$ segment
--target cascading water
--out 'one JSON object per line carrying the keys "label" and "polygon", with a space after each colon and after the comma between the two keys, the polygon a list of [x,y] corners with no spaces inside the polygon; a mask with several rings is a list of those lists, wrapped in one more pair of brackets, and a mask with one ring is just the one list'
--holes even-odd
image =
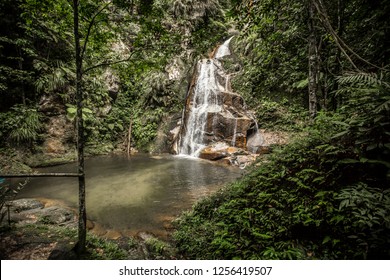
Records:
{"label": "cascading water", "polygon": [[237,118],[235,121],[234,127],[233,138],[231,144],[231,146],[235,147],[236,143],[237,131]]}
{"label": "cascading water", "polygon": [[225,143],[226,145],[246,149],[247,139],[247,132],[253,128],[255,121],[246,110],[242,97],[231,91],[230,78],[231,74],[227,74],[223,68],[221,59],[231,55],[229,45],[233,37],[231,37],[220,46],[215,52],[213,57],[208,59],[203,59],[198,62],[195,77],[187,95],[186,105],[184,110],[180,135],[178,143],[178,153],[184,155],[188,155],[196,157],[209,145],[217,143]]}
{"label": "cascading water", "polygon": [[198,62],[198,70],[199,76],[195,85],[193,97],[191,101],[192,105],[192,109],[187,120],[186,132],[182,140],[182,146],[181,144],[180,154],[184,154],[193,156],[197,156],[199,152],[204,146],[203,141],[207,119],[210,112],[220,112],[222,109],[218,101],[218,94],[220,90],[220,86],[216,78],[215,72],[217,68],[216,61],[215,59],[204,59]]}
{"label": "cascading water", "polygon": [[226,56],[231,54],[229,46],[230,45],[230,41],[234,38],[232,37],[227,40],[218,48],[216,54],[215,52],[214,58],[218,59]]}

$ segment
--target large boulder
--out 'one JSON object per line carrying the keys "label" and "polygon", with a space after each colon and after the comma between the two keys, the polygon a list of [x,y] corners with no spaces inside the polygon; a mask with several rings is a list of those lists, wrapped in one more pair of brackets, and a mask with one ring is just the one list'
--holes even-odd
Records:
{"label": "large boulder", "polygon": [[215,161],[225,158],[235,158],[240,155],[247,155],[246,151],[242,149],[237,147],[233,147],[223,142],[218,142],[205,147],[201,150],[199,154],[199,158]]}
{"label": "large boulder", "polygon": [[246,149],[247,132],[253,124],[253,119],[251,119],[247,116],[243,115],[235,117],[231,111],[227,110],[224,110],[219,112],[209,112],[207,116],[207,120],[204,132],[205,134],[204,139],[204,143],[208,144],[222,141],[232,146]]}

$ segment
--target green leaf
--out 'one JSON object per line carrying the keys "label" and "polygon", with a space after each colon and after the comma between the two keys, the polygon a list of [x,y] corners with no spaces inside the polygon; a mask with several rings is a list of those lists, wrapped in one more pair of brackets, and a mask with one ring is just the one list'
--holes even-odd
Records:
{"label": "green leaf", "polygon": [[331,138],[333,139],[338,138],[345,135],[349,133],[349,130],[344,130],[346,131],[343,131],[332,136]]}
{"label": "green leaf", "polygon": [[322,242],[322,244],[324,244],[328,243],[331,239],[331,237],[329,236],[325,236],[325,237]]}
{"label": "green leaf", "polygon": [[77,110],[77,108],[75,107],[69,107],[68,109],[67,107],[67,112],[72,115],[75,114],[76,114]]}
{"label": "green leaf", "polygon": [[361,161],[355,159],[347,158],[348,159],[343,159],[338,161],[339,164],[350,164],[361,163]]}
{"label": "green leaf", "polygon": [[344,122],[338,121],[332,121],[333,124],[336,124],[341,125],[345,127],[349,127],[350,125]]}
{"label": "green leaf", "polygon": [[86,114],[92,114],[93,112],[91,109],[87,108],[82,108],[82,112]]}
{"label": "green leaf", "polygon": [[308,82],[308,78],[307,78],[305,79],[304,79],[293,84],[293,88],[294,87],[298,89],[306,88],[308,84],[309,80]]}

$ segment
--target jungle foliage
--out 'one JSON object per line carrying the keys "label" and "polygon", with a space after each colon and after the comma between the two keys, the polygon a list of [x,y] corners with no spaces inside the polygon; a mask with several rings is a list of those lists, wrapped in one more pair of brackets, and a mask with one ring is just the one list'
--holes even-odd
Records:
{"label": "jungle foliage", "polygon": [[185,214],[178,221],[178,231],[174,234],[178,246],[187,257],[199,259],[388,259],[390,255],[390,144],[390,114],[389,100],[390,88],[388,82],[369,77],[370,82],[366,81],[367,75],[354,75],[347,77],[343,77],[339,82],[347,87],[345,93],[350,102],[335,113],[321,113],[307,129],[305,134],[258,163],[242,179],[195,205],[192,211]]}
{"label": "jungle foliage", "polygon": [[[127,136],[129,124],[133,124],[132,144],[140,150],[148,151],[156,135],[158,126],[163,117],[172,112],[179,112],[185,95],[186,76],[179,77],[180,81],[171,81],[167,68],[178,65],[183,73],[189,70],[195,57],[208,51],[227,35],[223,10],[227,5],[226,1],[184,1],[180,0],[126,1],[119,0],[107,1],[96,1],[86,0],[80,2],[80,35],[84,68],[83,81],[86,141],[88,147],[102,145],[113,147],[121,143]],[[46,100],[53,100],[61,109],[57,114],[67,113],[69,121],[74,121],[76,105],[75,96],[75,80],[73,24],[71,2],[65,0],[55,1],[35,1],[25,0],[11,1],[5,0],[0,4],[1,26],[10,26],[1,30],[0,35],[0,113],[3,118],[10,118],[5,112],[22,105],[28,108],[35,108],[41,116],[41,104]],[[6,126],[0,136],[4,144],[13,142],[9,141],[13,136],[9,134]],[[36,140],[35,132],[40,130],[35,127],[31,127],[29,138]],[[42,122],[48,121],[43,115]],[[20,135],[20,140],[26,136]]]}
{"label": "jungle foliage", "polygon": [[233,7],[230,14],[236,21],[241,32],[236,41],[237,52],[244,63],[242,75],[238,75],[234,83],[238,91],[246,93],[252,102],[261,101],[265,95],[275,101],[287,98],[301,104],[307,104],[307,93],[309,80],[308,73],[308,65],[309,55],[308,40],[310,36],[308,7],[313,4],[317,7],[314,19],[314,33],[316,45],[316,76],[318,106],[318,110],[334,110],[341,104],[335,93],[340,86],[337,77],[351,71],[357,72],[376,73],[388,69],[390,56],[389,41],[389,19],[386,15],[390,9],[389,1],[383,0],[372,1],[362,0],[354,0],[342,1],[338,0],[326,1],[319,0],[281,1],[267,0],[265,1],[232,1]]}
{"label": "jungle foliage", "polygon": [[[259,122],[272,127],[272,123],[285,129],[286,125],[301,131],[302,127],[292,123],[288,124],[289,116],[298,117],[300,110],[294,110],[295,104],[306,104],[310,74],[308,70],[309,52],[309,36],[314,35],[316,43],[316,88],[318,115],[310,122],[301,123],[306,127],[290,144],[275,150],[271,155],[260,160],[238,181],[226,187],[212,196],[198,203],[178,220],[175,239],[182,254],[192,259],[390,259],[390,225],[389,221],[390,183],[390,110],[388,22],[389,1],[326,1],[316,0],[291,2],[267,0],[263,1],[232,1],[233,7],[230,14],[243,31],[235,41],[235,45],[244,64],[242,73],[236,76],[234,87],[247,95],[259,118]],[[307,14],[311,4],[316,16]],[[315,27],[309,30],[309,22]]]}
{"label": "jungle foliage", "polygon": [[[108,152],[126,140],[131,127],[131,142],[138,150],[152,151],[158,128],[168,116],[181,112],[192,68],[197,59],[210,53],[215,46],[233,34],[234,63],[230,66],[237,70],[231,83],[234,91],[240,93],[257,116],[260,127],[297,133],[296,139],[286,146],[278,148],[255,164],[243,178],[201,202],[178,220],[175,241],[181,253],[188,258],[229,259],[368,259],[390,258],[390,195],[389,191],[390,145],[390,90],[389,63],[390,55],[390,0],[300,0],[292,2],[285,0],[203,0],[199,1],[177,0],[96,0],[80,0],[80,34],[84,67],[82,89],[84,93],[83,114],[87,149]],[[4,163],[14,152],[10,148],[34,151],[42,144],[51,117],[65,114],[69,123],[74,122],[76,117],[74,47],[72,7],[69,1],[2,0],[0,4],[0,25],[8,27],[0,29],[0,151],[11,155],[0,159]],[[158,243],[153,244],[156,252],[164,250]],[[46,101],[55,106],[44,109]]]}

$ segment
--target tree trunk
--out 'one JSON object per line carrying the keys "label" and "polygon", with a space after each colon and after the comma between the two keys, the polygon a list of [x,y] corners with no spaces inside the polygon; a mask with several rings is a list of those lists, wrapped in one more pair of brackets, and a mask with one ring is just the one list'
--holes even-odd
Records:
{"label": "tree trunk", "polygon": [[[342,0],[338,0],[337,11],[337,32],[341,38],[342,36],[343,38],[344,28],[343,22],[344,14],[344,3]],[[342,53],[340,48],[337,48],[336,52],[335,61],[335,74],[337,75],[341,75],[342,71],[341,59],[341,55]],[[340,96],[336,97],[337,96],[333,95],[333,101],[332,99],[333,106],[333,110],[335,110],[340,107],[341,102],[341,98]],[[335,90],[339,90],[339,86],[337,80],[336,79],[334,91]]]}
{"label": "tree trunk", "polygon": [[79,27],[79,14],[78,10],[79,4],[79,0],[73,0],[74,16],[74,29],[75,45],[76,67],[76,91],[77,113],[77,150],[78,154],[79,192],[79,210],[78,233],[78,244],[76,249],[78,254],[80,254],[85,251],[86,239],[86,216],[85,193],[85,185],[84,162],[84,131],[82,110],[83,106],[82,76],[82,62],[80,42]]}
{"label": "tree trunk", "polygon": [[315,8],[313,0],[309,0],[309,12],[308,27],[309,31],[308,48],[308,84],[309,106],[309,113],[311,118],[314,119],[317,114],[317,101],[318,79],[318,60],[317,39],[314,21]]}
{"label": "tree trunk", "polygon": [[131,142],[132,126],[132,120],[130,120],[128,131],[127,147],[127,156],[130,157],[131,155]]}
{"label": "tree trunk", "polygon": [[[21,82],[21,87],[22,103],[25,107],[26,106],[26,102],[25,85],[25,81]],[[23,64],[22,59],[19,59],[18,64],[19,68],[20,71],[23,72]],[[22,58],[22,51],[21,47],[17,46],[17,50],[18,56],[20,58]]]}

